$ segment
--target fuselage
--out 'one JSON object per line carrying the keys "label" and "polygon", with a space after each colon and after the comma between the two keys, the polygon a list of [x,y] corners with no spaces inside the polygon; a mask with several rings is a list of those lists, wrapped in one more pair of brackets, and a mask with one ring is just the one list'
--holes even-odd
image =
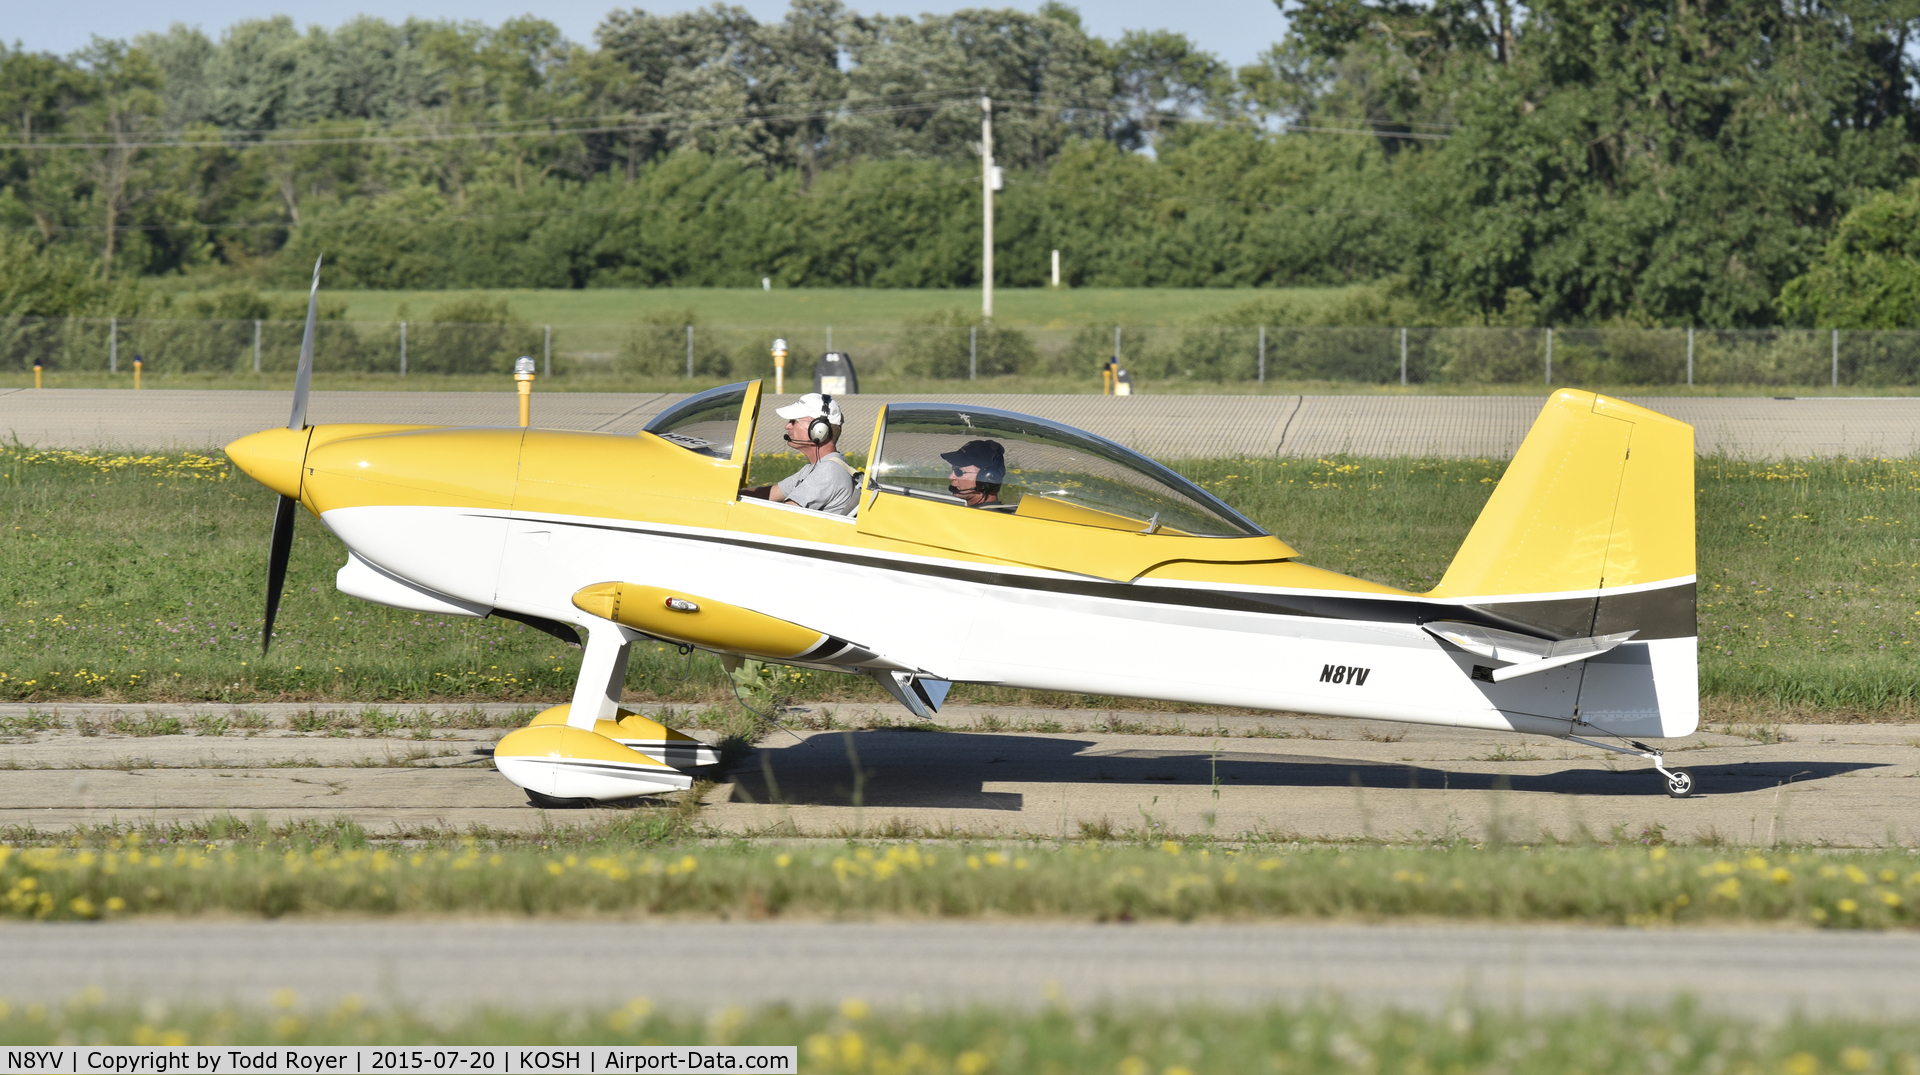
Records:
{"label": "fuselage", "polygon": [[[325,427],[263,434],[252,473],[308,507],[381,578],[349,591],[408,607],[471,615],[496,610],[596,628],[572,597],[591,585],[619,580],[699,594],[843,638],[932,678],[1047,690],[1564,735],[1577,719],[1632,737],[1684,735],[1696,726],[1691,578],[1599,589],[1520,594],[1415,594],[1309,566],[1273,536],[1204,537],[1120,530],[1043,518],[998,517],[867,493],[850,518],[740,496],[748,460],[700,455],[661,437],[533,430]],[[1475,656],[1438,639],[1422,624],[1460,622],[1567,639],[1592,632],[1606,605],[1639,625],[1632,640],[1594,659],[1497,684],[1474,678]],[[294,488],[272,461],[298,450]],[[245,465],[249,438],[233,447]]]}

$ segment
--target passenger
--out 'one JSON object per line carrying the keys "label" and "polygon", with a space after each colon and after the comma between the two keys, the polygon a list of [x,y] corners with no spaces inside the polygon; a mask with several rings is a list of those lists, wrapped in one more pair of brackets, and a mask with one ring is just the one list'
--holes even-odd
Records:
{"label": "passenger", "polygon": [[790,503],[810,509],[851,516],[858,502],[854,468],[837,449],[837,438],[841,434],[843,415],[840,405],[829,395],[809,392],[794,403],[775,412],[786,420],[784,441],[808,460],[807,465],[777,484],[744,489],[742,495]]}
{"label": "passenger", "polygon": [[965,501],[968,507],[994,507],[1001,504],[999,495],[1005,475],[1004,447],[998,442],[983,439],[968,442],[953,452],[943,453],[941,458],[951,466],[949,492]]}

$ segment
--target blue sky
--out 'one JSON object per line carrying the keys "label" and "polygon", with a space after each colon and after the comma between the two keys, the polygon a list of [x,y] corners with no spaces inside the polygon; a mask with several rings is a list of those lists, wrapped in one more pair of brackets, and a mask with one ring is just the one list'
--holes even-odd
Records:
{"label": "blue sky", "polygon": [[[242,19],[287,13],[300,23],[334,26],[364,12],[399,21],[407,16],[473,19],[494,23],[532,11],[556,23],[569,38],[590,43],[593,29],[608,10],[623,5],[602,0],[542,0],[536,5],[524,0],[411,0],[379,5],[323,0],[83,0],[71,6],[14,1],[0,31],[9,45],[18,44],[30,50],[66,54],[84,46],[93,35],[123,39],[185,21],[216,37],[225,26]],[[1106,0],[1078,4],[1088,30],[1111,41],[1124,30],[1162,28],[1179,31],[1235,66],[1247,63],[1282,35],[1285,23],[1272,0],[1188,0],[1173,4],[1143,0]],[[964,3],[917,0],[848,0],[848,7],[861,12],[910,15],[993,5],[1034,11],[1041,0],[974,0]],[[787,9],[786,0],[734,0],[762,20],[778,20]],[[692,9],[705,4],[670,0],[663,3],[633,5],[658,13]]]}

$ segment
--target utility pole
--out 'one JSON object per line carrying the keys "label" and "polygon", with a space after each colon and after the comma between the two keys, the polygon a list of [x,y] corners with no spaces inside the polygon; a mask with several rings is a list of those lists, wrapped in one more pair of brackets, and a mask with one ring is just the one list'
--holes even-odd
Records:
{"label": "utility pole", "polygon": [[983,318],[989,322],[993,316],[994,238],[993,233],[994,217],[993,196],[995,188],[996,169],[993,162],[991,118],[991,99],[983,94],[980,100],[982,112],[982,128],[981,147],[983,174],[983,242],[982,255],[983,273],[982,286]]}

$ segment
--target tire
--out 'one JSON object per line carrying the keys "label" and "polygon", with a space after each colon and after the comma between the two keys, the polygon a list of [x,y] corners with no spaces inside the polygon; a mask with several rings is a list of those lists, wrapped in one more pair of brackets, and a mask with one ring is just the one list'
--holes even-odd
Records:
{"label": "tire", "polygon": [[524,789],[530,806],[542,809],[582,809],[594,805],[594,800],[583,798],[564,798],[551,796],[528,789]]}
{"label": "tire", "polygon": [[1667,791],[1671,797],[1680,798],[1691,797],[1695,791],[1695,783],[1690,773],[1684,770],[1670,770],[1666,780]]}

